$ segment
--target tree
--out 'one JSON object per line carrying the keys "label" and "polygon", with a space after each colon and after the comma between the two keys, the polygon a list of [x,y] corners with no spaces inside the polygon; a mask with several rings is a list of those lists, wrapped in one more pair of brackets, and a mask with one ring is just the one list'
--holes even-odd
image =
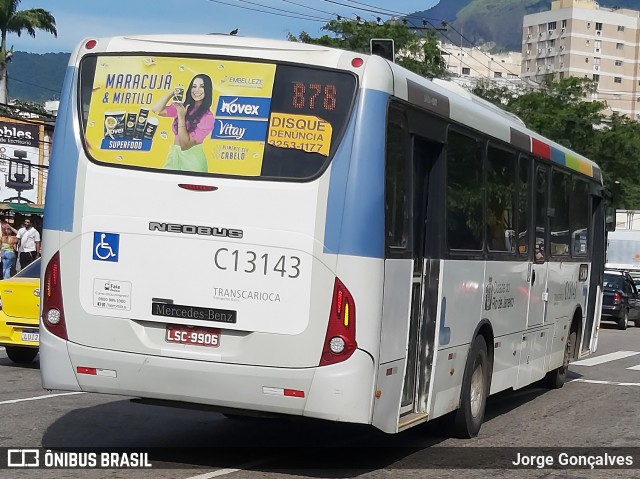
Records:
{"label": "tree", "polygon": [[614,114],[607,121],[606,128],[597,132],[592,157],[602,168],[605,183],[611,190],[613,194],[613,203],[616,208],[639,210],[640,204],[640,123],[625,117]]}
{"label": "tree", "polygon": [[370,53],[370,39],[375,38],[387,38],[395,40],[396,62],[402,66],[422,76],[443,78],[447,76],[446,63],[438,46],[434,30],[422,30],[414,31],[400,21],[391,21],[380,24],[373,22],[361,22],[349,20],[332,20],[321,28],[333,34],[329,35],[325,34],[318,38],[314,38],[304,31],[297,36],[290,33],[287,38],[292,41],[322,45],[366,54]]}
{"label": "tree", "polygon": [[51,13],[41,8],[37,8],[26,10],[17,10],[22,0],[0,0],[0,30],[1,34],[0,51],[0,103],[4,104],[7,103],[8,90],[7,71],[7,64],[13,53],[13,47],[9,50],[7,50],[6,38],[8,33],[16,33],[19,37],[24,30],[31,36],[35,38],[36,30],[42,30],[52,34],[57,37],[57,33],[55,19]]}

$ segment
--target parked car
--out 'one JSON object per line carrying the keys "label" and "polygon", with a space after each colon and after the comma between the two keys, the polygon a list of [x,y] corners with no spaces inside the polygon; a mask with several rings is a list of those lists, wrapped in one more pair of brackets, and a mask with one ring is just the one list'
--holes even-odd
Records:
{"label": "parked car", "polygon": [[0,345],[5,347],[7,355],[14,363],[31,363],[37,355],[39,350],[39,320],[40,298],[40,277],[41,261],[39,257],[38,259],[23,269],[14,276],[5,280],[0,280]]}
{"label": "parked car", "polygon": [[635,327],[640,327],[640,297],[634,281],[630,274],[626,271],[606,270],[604,275],[602,317],[602,321],[615,321],[620,329],[626,329],[630,320],[634,321]]}

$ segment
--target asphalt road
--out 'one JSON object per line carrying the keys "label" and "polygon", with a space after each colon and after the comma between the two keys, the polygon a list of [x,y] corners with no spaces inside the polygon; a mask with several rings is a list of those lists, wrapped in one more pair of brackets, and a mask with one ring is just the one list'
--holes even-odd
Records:
{"label": "asphalt road", "polygon": [[[571,366],[570,381],[562,389],[551,391],[533,386],[515,392],[503,393],[490,399],[484,424],[478,437],[471,440],[451,439],[445,433],[446,420],[437,420],[396,435],[387,435],[369,427],[299,419],[229,419],[215,412],[138,404],[126,397],[44,391],[41,387],[37,360],[29,367],[14,365],[0,348],[0,446],[14,448],[45,448],[58,452],[66,448],[87,448],[75,450],[104,452],[99,448],[124,448],[128,452],[148,452],[153,469],[0,469],[0,477],[15,478],[105,477],[206,479],[225,476],[230,478],[357,477],[426,477],[459,479],[463,477],[583,478],[640,477],[640,450],[614,448],[633,448],[640,442],[640,327],[621,331],[604,323],[597,353]],[[568,469],[506,469],[504,465],[522,455],[550,456],[556,465],[563,451],[569,457],[607,453],[632,456],[634,466],[615,469],[573,467]]]}

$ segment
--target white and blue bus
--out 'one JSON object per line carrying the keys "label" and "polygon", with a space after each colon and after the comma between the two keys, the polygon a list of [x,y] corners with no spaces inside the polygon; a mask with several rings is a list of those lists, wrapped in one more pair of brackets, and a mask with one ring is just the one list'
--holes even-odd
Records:
{"label": "white and blue bus", "polygon": [[41,367],[44,388],[135,396],[145,402],[172,405],[201,404],[232,414],[261,412],[369,424],[391,434],[455,411],[455,434],[469,438],[479,432],[488,395],[544,380],[552,387],[562,387],[569,361],[594,351],[599,320],[606,233],[601,169],[595,163],[531,131],[519,119],[444,81],[430,81],[378,57],[307,44],[226,36],[175,36],[124,37],[86,40],[71,55],[55,131],[44,220]]}

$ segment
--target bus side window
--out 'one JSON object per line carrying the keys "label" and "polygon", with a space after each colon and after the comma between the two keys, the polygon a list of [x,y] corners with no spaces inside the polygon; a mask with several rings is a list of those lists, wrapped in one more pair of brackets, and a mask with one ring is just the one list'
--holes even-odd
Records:
{"label": "bus side window", "polygon": [[548,213],[548,182],[549,173],[548,168],[539,166],[536,171],[536,184],[535,225],[535,243],[534,260],[537,262],[544,262],[548,256],[546,241],[546,236]]}
{"label": "bus side window", "polygon": [[405,112],[392,105],[388,109],[388,120],[386,144],[385,181],[385,216],[386,246],[388,254],[393,252],[394,256],[404,256],[411,253],[410,237],[411,233],[410,214],[410,202],[411,192],[409,162],[410,139],[407,133],[407,118]]}
{"label": "bus side window", "polygon": [[483,210],[482,166],[483,158],[481,142],[469,136],[450,130],[447,141],[447,244],[450,249],[479,251],[483,249],[483,231],[484,227]]}
{"label": "bus side window", "polygon": [[502,252],[515,252],[515,243],[513,239],[514,223],[514,195],[516,175],[516,164],[514,160],[515,154],[490,145],[488,149],[486,177],[487,199],[487,225],[487,242],[489,251]]}
{"label": "bus side window", "polygon": [[530,189],[531,179],[531,158],[522,155],[519,160],[518,176],[517,197],[518,202],[516,223],[517,231],[517,248],[518,254],[522,257],[529,257],[530,253],[530,244],[531,202],[531,194]]}
{"label": "bus side window", "polygon": [[589,251],[589,246],[588,242],[589,236],[590,201],[589,192],[589,186],[586,181],[573,177],[572,192],[570,200],[570,213],[571,251],[573,256],[587,256]]}
{"label": "bus side window", "polygon": [[570,222],[569,218],[571,197],[571,175],[560,171],[554,168],[551,173],[551,184],[550,211],[552,211],[550,218],[550,254],[554,257],[570,255]]}

